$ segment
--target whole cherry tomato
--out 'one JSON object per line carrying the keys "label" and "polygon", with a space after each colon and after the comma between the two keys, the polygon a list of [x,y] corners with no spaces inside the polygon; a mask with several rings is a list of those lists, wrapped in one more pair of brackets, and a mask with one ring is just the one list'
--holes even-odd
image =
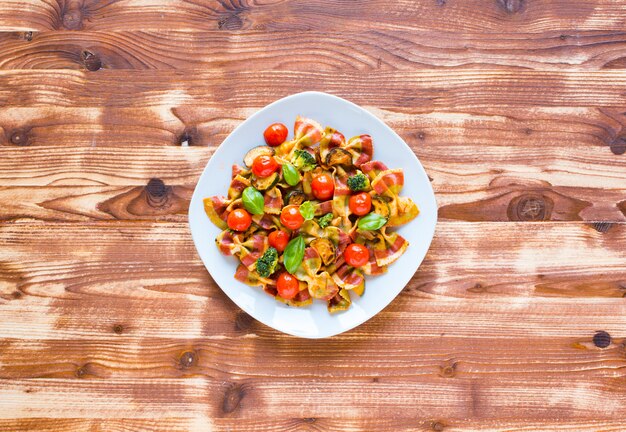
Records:
{"label": "whole cherry tomato", "polygon": [[368,193],[363,192],[350,196],[349,203],[349,208],[352,213],[361,216],[365,215],[370,212],[372,202],[371,197]]}
{"label": "whole cherry tomato", "polygon": [[332,178],[329,174],[323,173],[314,178],[312,182],[312,186],[313,194],[317,199],[322,200],[327,200],[333,197],[334,189],[334,183]]}
{"label": "whole cherry tomato", "polygon": [[283,272],[278,276],[277,283],[277,287],[278,295],[283,298],[289,300],[294,298],[298,294],[299,290],[299,283],[297,279],[292,275],[287,272]]}
{"label": "whole cherry tomato", "polygon": [[301,227],[304,222],[304,219],[299,210],[299,207],[295,205],[288,205],[282,209],[280,220],[283,225],[288,228],[293,230]]}
{"label": "whole cherry tomato", "polygon": [[264,138],[267,144],[271,146],[277,146],[281,144],[286,140],[288,132],[287,128],[284,124],[280,123],[274,123],[268,127],[264,132]]}
{"label": "whole cherry tomato", "polygon": [[242,209],[236,209],[229,213],[227,220],[227,224],[230,229],[237,231],[243,231],[247,230],[250,225],[252,220],[250,214],[246,210]]}
{"label": "whole cherry tomato", "polygon": [[275,230],[270,233],[268,238],[270,246],[274,247],[278,252],[282,252],[288,244],[290,236],[287,232],[280,230]]}
{"label": "whole cherry tomato", "polygon": [[368,263],[369,259],[369,253],[368,249],[364,246],[356,243],[352,243],[346,247],[344,253],[344,257],[347,264],[354,267],[359,267],[364,265]]}
{"label": "whole cherry tomato", "polygon": [[277,170],[279,166],[275,159],[271,156],[267,155],[261,155],[254,159],[252,167],[252,171],[256,177],[260,178],[264,178],[268,177],[272,174]]}

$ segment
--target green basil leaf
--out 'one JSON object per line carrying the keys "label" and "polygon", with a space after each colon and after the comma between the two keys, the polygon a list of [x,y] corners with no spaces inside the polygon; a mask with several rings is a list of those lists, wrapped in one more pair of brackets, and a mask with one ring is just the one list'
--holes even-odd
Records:
{"label": "green basil leaf", "polygon": [[315,210],[313,205],[310,201],[306,201],[300,205],[299,208],[300,214],[302,215],[305,220],[311,220],[314,218],[314,214]]}
{"label": "green basil leaf", "polygon": [[264,197],[258,190],[251,186],[245,188],[242,195],[242,199],[245,209],[249,211],[250,213],[259,215],[264,213]]}
{"label": "green basil leaf", "polygon": [[387,218],[384,217],[376,213],[370,213],[358,220],[358,228],[364,230],[377,230],[384,226],[387,222]]}
{"label": "green basil leaf", "polygon": [[296,272],[302,261],[304,256],[305,244],[304,238],[302,236],[298,236],[291,240],[287,245],[284,251],[283,256],[283,262],[285,267],[288,272],[292,274]]}
{"label": "green basil leaf", "polygon": [[289,163],[284,163],[282,166],[283,177],[289,186],[293,186],[297,185],[300,181],[300,176],[297,170],[294,166]]}

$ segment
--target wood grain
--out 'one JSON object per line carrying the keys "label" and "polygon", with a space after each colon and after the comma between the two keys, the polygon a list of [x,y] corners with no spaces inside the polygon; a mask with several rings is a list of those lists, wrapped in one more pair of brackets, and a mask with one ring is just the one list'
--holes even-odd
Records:
{"label": "wood grain", "polygon": [[[441,222],[430,252],[420,270],[393,305],[350,334],[365,338],[377,335],[401,339],[414,336],[429,337],[451,334],[467,337],[590,337],[598,330],[604,330],[616,337],[623,337],[624,313],[623,295],[626,284],[626,223],[615,224],[601,231],[588,224],[561,223],[545,224],[523,223],[497,224],[485,223]],[[0,229],[0,239],[5,246],[2,253],[2,306],[0,313],[0,336],[8,338],[41,339],[57,338],[86,339],[110,334],[118,323],[135,337],[199,338],[217,334],[231,334],[235,331],[238,311],[213,283],[197,257],[185,223],[111,223],[4,223]],[[254,331],[277,338],[277,333],[262,326]],[[448,251],[459,244],[474,246],[460,249],[454,257]],[[48,245],[33,255],[31,244]],[[568,313],[576,313],[577,320],[563,319]],[[17,315],[29,325],[15,325]],[[441,320],[451,313],[455,320]]]}
{"label": "wood grain", "polygon": [[[438,69],[427,69],[388,72],[302,71],[295,62],[291,70],[230,71],[224,68],[205,69],[192,74],[182,71],[147,71],[101,70],[94,72],[67,70],[20,70],[0,71],[0,104],[18,107],[39,107],[53,105],[64,107],[90,107],[97,106],[106,108],[172,106],[201,104],[226,110],[263,106],[283,96],[305,90],[321,90],[345,97],[358,104],[375,105],[384,109],[394,108],[405,112],[418,108],[425,109],[487,107],[522,107],[547,106],[623,108],[623,89],[626,84],[626,75],[620,70],[588,71],[512,71],[505,69],[481,69],[466,67],[456,68],[454,74]],[[43,80],[46,84],[43,88],[39,85]]]}
{"label": "wood grain", "polygon": [[[310,431],[359,432],[366,431],[371,432],[391,430],[401,432],[429,432],[442,430],[456,432],[476,432],[480,431],[503,432],[543,432],[547,430],[574,430],[584,432],[594,432],[598,430],[609,432],[621,432],[624,424],[618,420],[569,420],[571,419],[518,421],[512,420],[491,420],[487,419],[473,420],[460,419],[453,421],[438,419],[404,418],[386,419],[381,418],[339,419],[317,417],[297,419],[239,419],[221,418],[213,419],[210,423],[211,430],[219,432],[247,431],[294,432]],[[0,420],[0,426],[15,432],[27,432],[36,427],[40,432],[55,432],[61,430],[70,430],[74,432],[92,432],[99,429],[114,432],[142,432],[146,430],[157,432],[177,432],[202,431],[208,428],[209,420],[200,416],[195,418],[161,418],[157,420],[124,418],[120,419],[62,419],[34,418],[15,420]]]}
{"label": "wood grain", "polygon": [[[0,146],[127,147],[167,145],[178,146],[184,141],[190,146],[218,146],[234,128],[263,106],[235,107],[225,112],[218,107],[209,107],[205,105],[165,105],[152,107],[107,109],[106,107],[17,107],[10,105],[0,112]],[[604,146],[610,151],[612,146],[619,145],[625,134],[626,117],[623,110],[591,107],[497,107],[446,108],[436,109],[411,105],[383,109],[367,103],[363,107],[382,119],[395,130],[415,149],[433,146],[456,146],[557,147],[566,149],[587,146]],[[23,135],[23,140],[17,144],[13,143],[16,135]],[[617,163],[624,158],[612,158]]]}
{"label": "wood grain", "polygon": [[[90,147],[40,146],[28,147],[10,146],[0,147],[0,183],[7,188],[0,188],[0,220],[34,219],[71,221],[127,219],[183,221],[195,183],[213,151],[214,147],[146,146],[135,148],[113,145]],[[480,154],[468,146],[419,143],[419,139],[409,141],[432,179],[432,184],[437,194],[441,218],[474,221],[576,220],[614,222],[626,220],[626,160],[599,146],[541,146],[520,147],[482,145]],[[528,205],[540,205],[542,212],[528,212]],[[159,186],[151,191],[148,187],[150,181]]]}
{"label": "wood grain", "polygon": [[[488,32],[467,31],[462,39],[458,37],[458,32],[444,31],[415,32],[393,29],[339,32],[316,29],[303,32],[258,30],[253,32],[232,33],[217,30],[200,32],[178,31],[128,31],[102,32],[82,31],[6,32],[0,34],[0,69],[74,69],[81,70],[116,69],[199,70],[219,66],[234,71],[271,68],[277,70],[293,68],[295,61],[299,68],[331,71],[342,70],[376,71],[381,70],[412,70],[428,67],[453,67],[481,65],[529,69],[560,70],[566,67],[594,70],[619,66],[626,60],[626,33],[590,31],[565,34],[559,30],[539,33],[506,33],[494,37]],[[285,58],[284,52],[300,52],[298,59]],[[228,49],[228,45],[237,45],[237,50]]]}
{"label": "wood grain", "polygon": [[[626,431],[622,413],[626,404],[626,107],[626,3],[609,0],[430,0],[426,1],[234,0],[3,0],[0,9],[0,430],[49,432],[228,431],[402,432],[415,431]],[[305,90],[328,91],[363,105],[399,132],[423,163],[438,198],[439,222],[432,246],[422,266],[396,300],[370,321],[347,333],[325,340],[302,340],[273,331],[237,308],[215,284],[198,258],[185,222],[191,193],[212,152],[236,126],[260,108],[283,96]]]}
{"label": "wood grain", "polygon": [[202,31],[220,29],[225,31],[248,30],[289,30],[306,31],[319,29],[321,25],[329,30],[340,32],[346,29],[398,29],[406,31],[454,31],[460,33],[481,30],[493,34],[516,32],[544,32],[562,28],[564,32],[578,30],[614,30],[624,24],[626,13],[625,5],[609,0],[579,0],[574,3],[566,0],[538,0],[531,2],[520,0],[470,0],[462,2],[443,1],[415,2],[406,0],[390,3],[383,0],[362,1],[302,0],[280,0],[268,2],[257,0],[237,0],[225,2],[214,0],[146,0],[139,2],[130,0],[80,1],[32,0],[26,9],[20,0],[5,0],[0,11],[0,27],[9,30],[126,30],[130,28],[141,30],[197,30]]}

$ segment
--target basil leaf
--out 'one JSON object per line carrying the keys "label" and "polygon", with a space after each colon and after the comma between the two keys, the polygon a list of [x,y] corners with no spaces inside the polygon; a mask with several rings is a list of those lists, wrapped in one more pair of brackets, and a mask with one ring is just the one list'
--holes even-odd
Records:
{"label": "basil leaf", "polygon": [[310,220],[314,218],[314,212],[315,210],[313,205],[310,201],[306,201],[300,205],[299,208],[300,213],[303,217],[306,220]]}
{"label": "basil leaf", "polygon": [[304,256],[305,242],[303,236],[298,236],[290,241],[287,245],[284,251],[283,256],[283,262],[285,267],[288,272],[292,274],[296,272],[302,261]]}
{"label": "basil leaf", "polygon": [[358,220],[358,228],[364,230],[377,230],[384,226],[387,222],[387,218],[384,217],[376,213],[370,213]]}
{"label": "basil leaf", "polygon": [[258,190],[251,186],[245,188],[242,195],[242,199],[245,209],[249,211],[250,213],[259,215],[264,213],[264,197]]}
{"label": "basil leaf", "polygon": [[300,176],[297,170],[294,166],[289,163],[284,163],[282,166],[283,177],[289,186],[293,186],[297,185],[300,181]]}

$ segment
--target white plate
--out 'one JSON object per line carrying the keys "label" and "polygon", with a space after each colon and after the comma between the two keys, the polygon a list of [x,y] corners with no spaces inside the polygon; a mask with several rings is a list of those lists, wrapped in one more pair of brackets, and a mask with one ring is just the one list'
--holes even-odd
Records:
{"label": "white plate", "polygon": [[[221,288],[238,306],[257,320],[284,333],[307,338],[324,338],[344,332],[359,325],[375,315],[391,302],[409,282],[421,263],[431,243],[437,219],[437,207],[433,191],[425,171],[413,152],[397,134],[379,119],[361,107],[338,97],[318,92],[304,92],[281,99],[260,110],[237,127],[217,149],[205,168],[194,191],[189,210],[189,224],[194,242],[202,261],[213,278]],[[237,258],[220,255],[214,241],[220,230],[210,222],[204,211],[203,198],[215,195],[226,195],[229,184],[232,163],[243,164],[242,158],[250,148],[264,144],[263,132],[270,123],[281,122],[288,126],[292,136],[295,117],[299,114],[314,119],[324,125],[332,126],[344,134],[347,138],[364,133],[372,135],[374,147],[374,160],[382,160],[389,168],[403,168],[406,182],[401,194],[409,196],[417,203],[421,213],[415,220],[399,228],[398,232],[410,242],[408,249],[388,270],[387,274],[367,278],[364,296],[355,298],[349,310],[331,315],[327,311],[325,302],[314,300],[313,305],[303,308],[288,307],[267,294],[259,287],[250,287],[233,278],[238,262]]]}

